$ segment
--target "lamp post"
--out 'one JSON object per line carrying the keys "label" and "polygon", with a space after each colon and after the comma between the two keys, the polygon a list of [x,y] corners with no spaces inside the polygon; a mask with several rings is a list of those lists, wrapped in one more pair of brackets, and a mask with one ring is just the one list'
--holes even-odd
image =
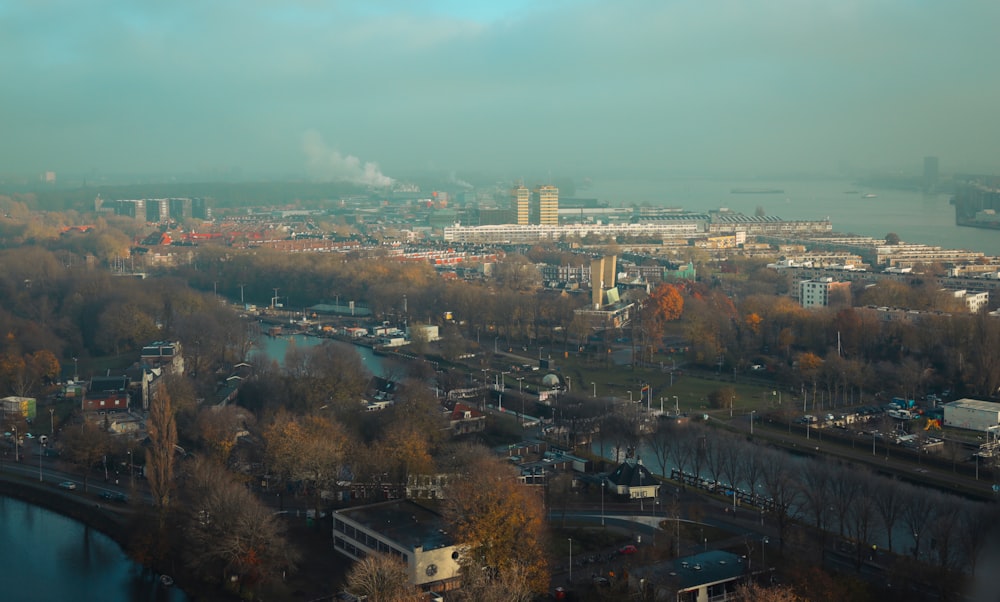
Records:
{"label": "lamp post", "polygon": [[569,582],[572,583],[572,569],[573,565],[572,560],[572,538],[568,538],[569,544]]}
{"label": "lamp post", "polygon": [[571,390],[571,377],[567,375],[565,378],[566,378],[567,384],[567,392],[568,394]]}
{"label": "lamp post", "polygon": [[591,381],[593,382],[589,383],[593,386],[593,397],[595,398],[597,397],[596,392],[596,382]]}
{"label": "lamp post", "polygon": [[495,337],[494,346],[494,354],[498,353],[498,343],[499,335]]}
{"label": "lamp post", "polygon": [[483,400],[483,411],[485,411],[487,403],[487,393],[488,389],[487,378],[488,369],[483,368],[482,371],[484,375],[483,378],[483,387],[484,391]]}
{"label": "lamp post", "polygon": [[50,437],[55,435],[54,434],[54,413],[55,409],[53,408],[49,408],[50,416]]}
{"label": "lamp post", "polygon": [[14,434],[15,452],[15,462],[19,462],[18,447],[18,433],[16,425],[12,425],[12,429]]}
{"label": "lamp post", "polygon": [[769,542],[768,537],[764,536],[761,541],[762,545],[761,546],[762,561],[761,562],[761,570],[766,571],[767,569],[765,559],[765,547]]}
{"label": "lamp post", "polygon": [[750,415],[750,434],[752,438],[753,432],[753,422],[754,418],[755,410],[751,410]]}
{"label": "lamp post", "polygon": [[502,399],[502,395],[505,388],[505,375],[510,372],[501,371],[499,374],[498,393],[498,407],[499,411],[503,412]]}
{"label": "lamp post", "polygon": [[628,391],[629,399],[630,403],[633,402],[632,391],[630,390]]}
{"label": "lamp post", "polygon": [[602,477],[601,488],[601,523],[602,527],[605,526],[605,520],[604,499],[604,491],[606,487],[606,479]]}
{"label": "lamp post", "polygon": [[521,417],[522,429],[526,423],[525,418],[525,406],[523,394],[522,385],[524,377],[517,377],[516,379],[519,384],[519,396],[521,403],[522,408],[521,413]]}
{"label": "lamp post", "polygon": [[39,446],[39,482],[43,482],[42,465],[42,456],[43,456],[41,443]]}
{"label": "lamp post", "polygon": [[74,382],[78,380],[78,359],[77,357],[73,357],[74,365]]}
{"label": "lamp post", "polygon": [[132,450],[130,449],[128,450],[130,473],[130,486],[134,486],[134,467],[132,457]]}
{"label": "lamp post", "polygon": [[678,396],[674,395],[673,398],[675,402],[675,415],[679,415],[679,405]]}

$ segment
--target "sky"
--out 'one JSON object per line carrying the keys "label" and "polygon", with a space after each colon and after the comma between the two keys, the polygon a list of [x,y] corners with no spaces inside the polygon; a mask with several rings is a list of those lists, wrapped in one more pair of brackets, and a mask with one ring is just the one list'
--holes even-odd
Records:
{"label": "sky", "polygon": [[238,169],[245,174],[286,174],[378,184],[422,172],[644,177],[834,173],[844,164],[860,169],[919,170],[924,155],[940,156],[942,171],[1000,172],[1000,82],[995,65],[1000,52],[1000,3],[995,0],[480,0],[173,0],[167,3],[121,0],[0,0],[0,173],[210,173]]}

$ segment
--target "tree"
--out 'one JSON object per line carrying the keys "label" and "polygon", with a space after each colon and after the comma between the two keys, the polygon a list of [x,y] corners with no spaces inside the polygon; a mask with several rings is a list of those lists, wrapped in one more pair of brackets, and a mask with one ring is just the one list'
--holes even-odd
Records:
{"label": "tree", "polygon": [[349,588],[353,594],[369,600],[383,602],[417,602],[422,596],[410,582],[407,565],[398,558],[382,554],[373,554],[365,557],[355,562],[346,578]]}
{"label": "tree", "polygon": [[313,498],[314,507],[318,517],[322,492],[337,481],[342,466],[347,440],[346,433],[340,424],[321,416],[294,417],[283,412],[275,417],[274,421],[265,431],[266,456],[270,469],[289,482],[300,481]]}
{"label": "tree", "polygon": [[110,440],[109,435],[94,423],[86,421],[80,424],[65,428],[60,438],[62,446],[62,457],[75,466],[83,470],[84,476],[84,490],[87,490],[90,471],[108,452],[110,448]]}
{"label": "tree", "polygon": [[899,245],[901,241],[900,236],[896,233],[890,232],[885,235],[885,244],[892,246]]}
{"label": "tree", "polygon": [[473,584],[484,570],[494,577],[495,581],[506,582],[520,575],[529,591],[538,592],[547,589],[549,577],[545,549],[546,530],[540,497],[528,487],[518,482],[513,469],[498,458],[480,457],[470,463],[463,478],[453,481],[446,492],[445,515],[462,550],[460,562],[465,580]]}
{"label": "tree", "polygon": [[790,586],[784,585],[777,585],[766,587],[758,584],[752,581],[747,581],[737,587],[733,600],[736,602],[804,602],[807,600],[796,593],[794,589]]}
{"label": "tree", "polygon": [[177,443],[177,430],[170,395],[164,387],[151,403],[147,427],[150,444],[146,451],[146,474],[155,506],[163,510],[169,505],[171,492],[174,485],[174,460]]}
{"label": "tree", "polygon": [[722,409],[729,409],[733,408],[736,397],[736,392],[734,388],[730,387],[722,387],[711,391],[708,395],[708,400],[711,407]]}
{"label": "tree", "polygon": [[228,583],[230,575],[235,577],[240,591],[246,586],[253,587],[273,580],[295,566],[300,556],[287,540],[284,527],[271,509],[267,507],[219,464],[209,459],[198,459],[190,463],[183,493],[186,515],[182,528],[185,536],[182,554],[188,566],[204,577],[216,576],[224,583]]}
{"label": "tree", "polygon": [[228,405],[223,407],[215,406],[208,407],[199,412],[196,422],[196,428],[199,438],[203,444],[219,462],[225,464],[236,442],[238,432],[245,428],[247,421],[251,418],[246,410],[234,405]]}

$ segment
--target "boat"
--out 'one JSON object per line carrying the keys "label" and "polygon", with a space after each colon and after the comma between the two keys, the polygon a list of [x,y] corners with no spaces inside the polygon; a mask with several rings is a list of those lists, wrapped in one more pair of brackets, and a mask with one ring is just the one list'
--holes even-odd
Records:
{"label": "boat", "polygon": [[862,198],[877,198],[877,194],[871,193],[866,193],[862,195]]}
{"label": "boat", "polygon": [[160,575],[160,583],[166,587],[170,587],[174,585],[174,580],[168,575]]}

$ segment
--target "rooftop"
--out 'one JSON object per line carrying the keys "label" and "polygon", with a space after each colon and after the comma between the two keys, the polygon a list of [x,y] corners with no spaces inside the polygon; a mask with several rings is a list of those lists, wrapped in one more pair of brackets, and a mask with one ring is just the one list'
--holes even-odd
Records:
{"label": "rooftop", "polygon": [[442,516],[436,512],[409,500],[393,500],[364,506],[337,511],[336,514],[343,516],[391,540],[405,548],[414,549],[420,547],[426,550],[446,547],[454,544],[454,540],[446,530],[446,525]]}

